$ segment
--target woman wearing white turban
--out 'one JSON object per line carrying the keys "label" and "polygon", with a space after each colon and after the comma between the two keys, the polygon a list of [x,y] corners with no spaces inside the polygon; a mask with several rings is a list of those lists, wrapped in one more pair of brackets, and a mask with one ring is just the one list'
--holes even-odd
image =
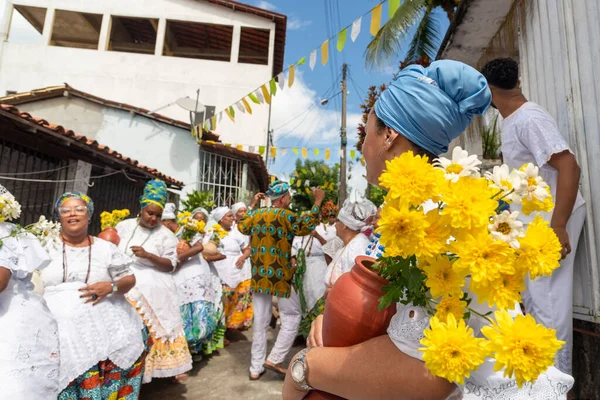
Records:
{"label": "woman wearing white turban", "polygon": [[236,229],[232,229],[234,222],[234,214],[228,207],[219,207],[211,212],[211,220],[216,221],[227,234],[220,240],[219,251],[224,258],[213,263],[223,284],[223,299],[227,330],[245,330],[251,326],[253,315],[251,284],[251,270],[250,265],[247,261],[251,254],[248,237],[242,234]]}

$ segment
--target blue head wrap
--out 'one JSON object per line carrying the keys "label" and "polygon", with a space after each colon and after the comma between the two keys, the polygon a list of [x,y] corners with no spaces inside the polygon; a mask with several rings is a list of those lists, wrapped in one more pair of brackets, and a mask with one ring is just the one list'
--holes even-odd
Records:
{"label": "blue head wrap", "polygon": [[140,201],[141,209],[143,209],[149,205],[154,204],[158,206],[163,210],[167,200],[167,187],[165,183],[160,180],[156,179],[148,182],[145,187],[143,195],[140,197]]}
{"label": "blue head wrap", "polygon": [[271,200],[275,200],[285,195],[286,194],[290,191],[290,187],[288,183],[277,180],[269,185],[269,187],[266,193],[266,194]]}
{"label": "blue head wrap", "polygon": [[83,201],[87,206],[88,210],[88,214],[90,221],[94,211],[94,204],[91,198],[85,194],[78,192],[67,192],[63,194],[63,195],[59,197],[55,204],[54,210],[55,210],[57,220],[60,216],[58,210],[67,201],[71,199],[77,199]]}
{"label": "blue head wrap", "polygon": [[446,153],[450,142],[461,134],[467,127],[475,114],[482,115],[491,103],[491,94],[486,79],[475,69],[463,63],[449,60],[434,61],[427,69],[417,65],[411,65],[400,72],[395,80],[381,95],[375,105],[375,113],[386,125],[399,133],[415,144],[436,155]]}

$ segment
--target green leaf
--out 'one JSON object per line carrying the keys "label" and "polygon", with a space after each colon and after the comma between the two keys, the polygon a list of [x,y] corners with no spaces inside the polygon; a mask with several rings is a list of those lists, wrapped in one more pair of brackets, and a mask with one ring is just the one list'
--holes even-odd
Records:
{"label": "green leaf", "polygon": [[437,44],[440,34],[432,14],[433,8],[430,4],[426,9],[420,22],[413,38],[411,41],[410,46],[405,58],[405,62],[415,61],[421,58],[426,57],[431,60],[435,59],[437,50]]}

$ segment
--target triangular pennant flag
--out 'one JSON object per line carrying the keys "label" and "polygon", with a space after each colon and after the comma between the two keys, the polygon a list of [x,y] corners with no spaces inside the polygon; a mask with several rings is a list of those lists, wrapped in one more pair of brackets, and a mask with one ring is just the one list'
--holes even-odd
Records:
{"label": "triangular pennant flag", "polygon": [[281,150],[281,156],[285,156],[287,153],[287,148],[283,148],[279,149]]}
{"label": "triangular pennant flag", "polygon": [[306,185],[304,186],[310,186],[310,180],[306,179],[308,180],[305,180],[304,184]]}
{"label": "triangular pennant flag", "polygon": [[293,185],[295,181],[295,178],[291,177],[293,178],[290,178],[289,183],[291,185]]}
{"label": "triangular pennant flag", "polygon": [[261,104],[261,102],[254,93],[251,93],[247,95],[253,103],[254,102],[256,104]]}
{"label": "triangular pennant flag", "polygon": [[300,186],[301,188],[302,182],[301,180],[297,180],[296,182],[296,186],[299,188]]}
{"label": "triangular pennant flag", "polygon": [[388,14],[390,18],[392,18],[399,7],[400,3],[400,0],[388,0]]}
{"label": "triangular pennant flag", "polygon": [[366,165],[366,162],[364,157],[361,157],[360,160],[361,165],[364,166]]}
{"label": "triangular pennant flag", "polygon": [[244,97],[242,100],[242,103],[247,113],[252,114],[252,110],[249,103],[248,102]]}
{"label": "triangular pennant flag", "polygon": [[190,133],[192,137],[196,137],[197,135],[195,127],[192,124]]}
{"label": "triangular pennant flag", "polygon": [[329,171],[329,167],[328,169],[327,165],[322,165],[322,168],[325,173],[328,173]]}
{"label": "triangular pennant flag", "polygon": [[361,28],[362,17],[360,17],[352,23],[351,36],[352,41],[355,42],[359,34],[360,34]]}
{"label": "triangular pennant flag", "polygon": [[226,147],[230,147],[233,145],[229,143],[225,143],[224,146]]}
{"label": "triangular pennant flag", "polygon": [[237,150],[242,151],[243,151],[243,145],[239,144],[236,146]]}
{"label": "triangular pennant flag", "polygon": [[217,126],[216,116],[213,115],[211,118],[211,128],[214,132],[216,130]]}
{"label": "triangular pennant flag", "polygon": [[277,82],[280,90],[283,90],[285,85],[285,78],[283,72],[282,72],[277,75]]}
{"label": "triangular pennant flag", "polygon": [[344,152],[340,149],[339,151],[338,149],[338,156],[341,157],[342,157],[343,153]]}
{"label": "triangular pennant flag", "polygon": [[221,111],[218,115],[218,121],[221,122],[223,117],[223,112]]}
{"label": "triangular pennant flag", "polygon": [[314,69],[316,65],[317,57],[317,50],[313,50],[310,55],[310,61],[309,63],[311,70],[315,70]]}
{"label": "triangular pennant flag", "polygon": [[264,155],[265,151],[265,146],[259,146],[258,149],[258,151],[261,156]]}
{"label": "triangular pennant flag", "polygon": [[235,113],[232,107],[231,106],[227,109],[225,109],[225,112],[229,118],[230,118],[232,122],[235,122]]}
{"label": "triangular pennant flag", "polygon": [[298,149],[299,148],[292,148],[292,152],[296,155],[297,155],[299,154]]}
{"label": "triangular pennant flag", "polygon": [[238,101],[236,104],[237,109],[242,113],[245,113],[245,109],[241,101]]}
{"label": "triangular pennant flag", "polygon": [[277,154],[277,150],[276,147],[270,147],[270,156],[273,158],[275,158]]}
{"label": "triangular pennant flag", "polygon": [[302,168],[301,171],[303,174],[307,174],[308,172],[306,169]]}
{"label": "triangular pennant flag", "polygon": [[329,40],[326,40],[321,46],[321,61],[323,66],[325,66],[327,64],[329,56]]}
{"label": "triangular pennant flag", "polygon": [[249,145],[248,150],[250,153],[255,153],[256,151],[256,146],[250,146]]}
{"label": "triangular pennant flag", "polygon": [[277,83],[275,80],[275,78],[274,78],[270,80],[269,84],[270,88],[270,92],[271,96],[275,96],[277,92]]}
{"label": "triangular pennant flag", "polygon": [[[314,166],[311,166],[310,169],[313,174],[316,174],[316,170]],[[316,148],[315,150],[317,150]]]}
{"label": "triangular pennant flag", "polygon": [[264,83],[261,87],[261,92],[264,97],[265,101],[269,104],[271,104],[271,97],[269,92],[265,84]]}
{"label": "triangular pennant flag", "polygon": [[302,148],[301,150],[302,154],[302,157],[306,159],[307,157],[307,150],[306,148]]}
{"label": "triangular pennant flag", "polygon": [[[330,159],[330,153],[331,153],[330,149],[326,149],[325,152],[325,159],[328,160]],[[326,166],[324,164],[324,170]],[[326,170],[325,172],[327,172]]]}
{"label": "triangular pennant flag", "polygon": [[347,28],[344,28],[338,35],[337,48],[338,52],[341,52],[343,49],[346,43],[347,37]]}
{"label": "triangular pennant flag", "polygon": [[382,4],[380,4],[373,8],[371,15],[372,13],[370,28],[370,32],[372,36],[376,36],[381,26],[381,25]]}
{"label": "triangular pennant flag", "polygon": [[271,176],[270,180],[271,178],[271,183],[274,183],[276,181],[276,177],[275,176]]}
{"label": "triangular pennant flag", "polygon": [[306,57],[302,57],[297,63],[298,66],[301,66],[305,64],[306,62]]}
{"label": "triangular pennant flag", "polygon": [[356,157],[356,151],[354,150],[350,150],[350,158],[353,159]]}
{"label": "triangular pennant flag", "polygon": [[313,151],[313,152],[315,156],[319,156],[320,152],[318,148],[315,148]]}
{"label": "triangular pennant flag", "polygon": [[288,78],[288,87],[291,88],[294,82],[295,78],[295,65],[291,65],[289,69]]}
{"label": "triangular pennant flag", "polygon": [[261,104],[265,101],[262,90],[262,86],[261,88],[257,89],[254,93],[257,98],[258,98],[259,102],[259,104]]}

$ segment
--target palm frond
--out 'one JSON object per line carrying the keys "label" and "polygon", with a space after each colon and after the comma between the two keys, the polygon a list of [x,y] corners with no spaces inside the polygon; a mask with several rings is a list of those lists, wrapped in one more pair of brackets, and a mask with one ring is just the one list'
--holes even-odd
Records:
{"label": "palm frond", "polygon": [[432,12],[433,8],[430,4],[426,9],[419,25],[412,40],[408,51],[406,55],[405,62],[409,62],[417,60],[421,58],[426,57],[432,60],[435,58],[437,49],[436,45],[439,40],[439,31],[436,26]]}
{"label": "palm frond", "polygon": [[410,29],[416,25],[423,13],[427,4],[427,0],[404,0],[393,16],[379,31],[369,44],[365,52],[366,64],[368,68],[378,67],[384,64],[397,54],[402,40],[406,39],[406,36]]}

